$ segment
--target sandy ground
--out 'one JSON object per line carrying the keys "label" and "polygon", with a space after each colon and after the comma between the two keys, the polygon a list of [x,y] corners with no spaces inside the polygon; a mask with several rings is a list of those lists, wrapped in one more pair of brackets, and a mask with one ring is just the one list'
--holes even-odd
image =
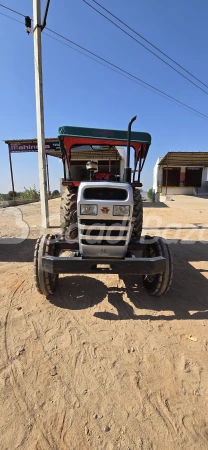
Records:
{"label": "sandy ground", "polygon": [[[208,200],[186,197],[175,197],[173,201],[154,209],[146,204],[145,211],[144,233],[159,234],[169,239],[175,262],[172,288],[167,295],[159,299],[149,297],[142,286],[140,278],[131,276],[121,279],[114,275],[61,276],[56,294],[47,299],[36,292],[33,279],[33,252],[36,239],[40,233],[40,205],[36,203],[23,206],[18,209],[11,208],[0,211],[1,228],[0,251],[0,421],[0,450],[66,450],[143,450],[208,449],[208,422],[207,415],[208,393],[208,261]],[[51,222],[53,226],[58,225],[59,200],[52,200],[50,204]],[[180,223],[183,230],[175,229]]]}

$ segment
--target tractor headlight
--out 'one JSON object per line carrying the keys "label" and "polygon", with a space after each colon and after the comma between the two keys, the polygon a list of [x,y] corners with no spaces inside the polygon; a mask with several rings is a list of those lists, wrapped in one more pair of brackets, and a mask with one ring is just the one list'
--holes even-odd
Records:
{"label": "tractor headlight", "polygon": [[87,204],[83,204],[85,205],[81,205],[80,210],[81,214],[84,215],[97,215],[98,213],[98,207],[97,205],[89,204],[91,205]]}
{"label": "tractor headlight", "polygon": [[113,215],[116,216],[126,216],[124,215],[129,216],[130,214],[130,206],[126,205],[117,205],[113,206]]}

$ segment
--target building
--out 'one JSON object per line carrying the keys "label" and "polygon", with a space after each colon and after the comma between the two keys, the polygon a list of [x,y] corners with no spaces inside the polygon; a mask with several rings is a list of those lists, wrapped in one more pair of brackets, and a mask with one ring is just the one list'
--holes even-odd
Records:
{"label": "building", "polygon": [[[107,172],[111,172],[118,179],[122,180],[124,175],[124,169],[126,166],[126,153],[124,149],[125,148],[112,146],[110,149],[108,145],[106,146],[95,146],[92,148],[89,146],[82,146],[82,148],[76,148],[72,150],[70,167],[72,180],[85,180],[89,175],[87,175],[86,163],[92,159],[98,163],[98,171]],[[8,147],[12,189],[13,193],[13,200],[15,197],[15,187],[12,163],[12,154],[38,152],[38,145],[36,139],[21,139],[17,140],[4,140]],[[58,138],[45,138],[46,165],[47,177],[47,188],[50,193],[49,171],[48,166],[48,157],[51,156],[61,159],[62,157]]]}
{"label": "building", "polygon": [[156,201],[159,200],[159,194],[170,195],[175,195],[179,194],[188,195],[201,195],[208,196],[208,152],[168,152],[165,156],[158,159],[153,172],[153,191],[155,195]]}

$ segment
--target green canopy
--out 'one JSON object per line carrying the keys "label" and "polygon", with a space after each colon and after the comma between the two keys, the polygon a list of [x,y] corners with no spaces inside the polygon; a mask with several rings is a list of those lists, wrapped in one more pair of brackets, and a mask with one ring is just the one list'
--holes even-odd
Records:
{"label": "green canopy", "polygon": [[[123,146],[124,141],[127,142],[127,131],[119,130],[98,129],[92,128],[88,128],[68,126],[59,127],[59,137],[74,137],[92,139],[97,139],[121,141]],[[141,132],[137,132],[131,131],[131,142],[140,143],[147,143],[149,146],[151,143],[151,136],[149,133]]]}

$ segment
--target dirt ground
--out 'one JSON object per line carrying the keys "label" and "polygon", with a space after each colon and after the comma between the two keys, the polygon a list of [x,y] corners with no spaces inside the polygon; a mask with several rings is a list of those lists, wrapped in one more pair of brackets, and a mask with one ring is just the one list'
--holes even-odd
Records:
{"label": "dirt ground", "polygon": [[[208,200],[181,196],[154,208],[146,203],[145,210],[144,233],[161,235],[169,240],[174,259],[174,275],[172,287],[168,294],[158,299],[150,297],[142,286],[140,278],[131,276],[121,279],[116,275],[61,276],[56,294],[47,299],[36,292],[33,277],[33,254],[35,242],[40,233],[40,205],[36,203],[16,208],[0,210],[1,229],[0,250],[0,434],[0,450],[145,450],[208,449],[208,334]],[[59,199],[50,201],[51,224],[55,227],[59,224]],[[179,225],[184,229],[178,230]]]}

